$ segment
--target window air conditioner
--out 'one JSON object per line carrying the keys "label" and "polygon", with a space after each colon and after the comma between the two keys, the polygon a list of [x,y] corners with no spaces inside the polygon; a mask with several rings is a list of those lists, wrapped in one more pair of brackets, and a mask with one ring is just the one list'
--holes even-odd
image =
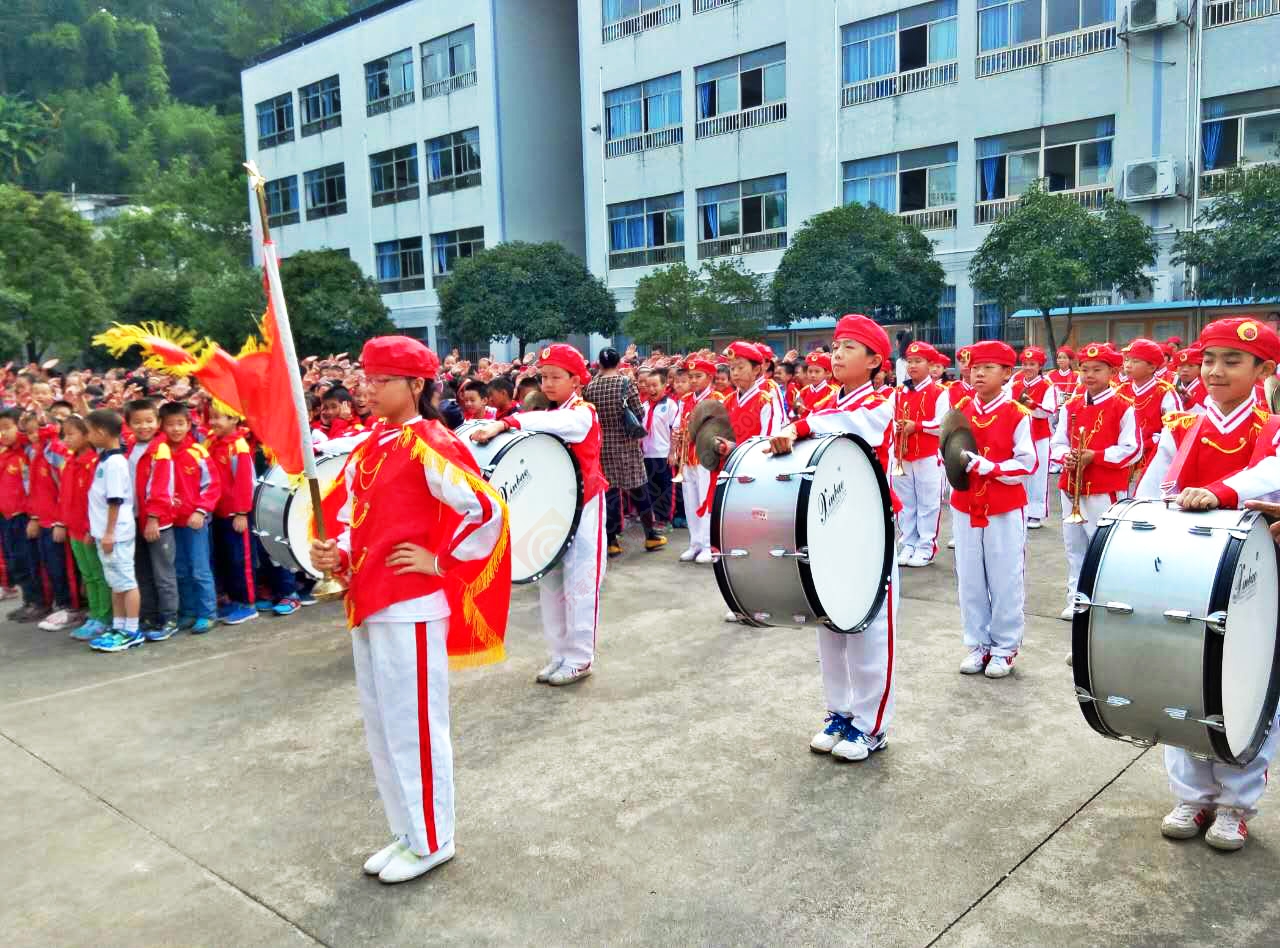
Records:
{"label": "window air conditioner", "polygon": [[1124,166],[1122,188],[1122,199],[1129,202],[1162,199],[1176,196],[1178,191],[1178,166],[1174,156],[1160,156],[1127,162]]}
{"label": "window air conditioner", "polygon": [[1121,21],[1121,33],[1133,33],[1154,30],[1175,24],[1178,20],[1178,11],[1177,0],[1124,0],[1124,8]]}

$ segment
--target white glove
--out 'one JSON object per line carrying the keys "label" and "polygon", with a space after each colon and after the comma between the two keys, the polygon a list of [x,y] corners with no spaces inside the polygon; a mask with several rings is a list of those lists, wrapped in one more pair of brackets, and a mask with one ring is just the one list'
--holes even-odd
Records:
{"label": "white glove", "polygon": [[996,470],[996,464],[993,462],[970,451],[966,451],[965,455],[969,462],[966,467],[966,472],[975,472],[981,476],[989,475]]}

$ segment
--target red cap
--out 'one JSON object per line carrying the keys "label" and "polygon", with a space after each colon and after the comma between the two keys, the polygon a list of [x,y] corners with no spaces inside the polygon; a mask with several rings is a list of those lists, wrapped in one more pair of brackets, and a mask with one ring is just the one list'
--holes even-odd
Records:
{"label": "red cap", "polygon": [[1034,362],[1043,366],[1047,361],[1047,357],[1045,351],[1041,348],[1037,346],[1026,346],[1021,353],[1021,360],[1024,362]]}
{"label": "red cap", "polygon": [[1174,358],[1174,364],[1178,366],[1187,365],[1200,365],[1203,361],[1203,349],[1197,344],[1189,347],[1179,350]]}
{"label": "red cap", "polygon": [[882,360],[888,360],[890,351],[889,339],[884,329],[872,319],[860,314],[849,314],[840,318],[835,329],[834,340],[850,339],[862,343],[870,351],[881,356]]}
{"label": "red cap", "polygon": [[538,355],[538,366],[558,366],[585,383],[590,378],[586,362],[581,353],[573,346],[560,343],[555,343],[543,348]]}
{"label": "red cap", "polygon": [[1173,346],[1176,348],[1181,346],[1183,341],[1180,336],[1172,335],[1165,340],[1166,344]]}
{"label": "red cap", "polygon": [[1013,348],[1006,343],[996,340],[986,340],[973,343],[968,348],[970,365],[987,364],[995,364],[1004,366],[1013,367],[1017,360],[1017,354]]}
{"label": "red cap", "polygon": [[439,368],[439,361],[435,353],[420,341],[407,336],[392,335],[375,337],[367,341],[362,349],[360,362],[365,375],[386,375],[416,378],[433,379]]}
{"label": "red cap", "polygon": [[907,346],[905,354],[907,358],[915,357],[924,359],[927,362],[937,362],[938,352],[927,342],[919,341],[914,341]]}
{"label": "red cap", "polygon": [[970,346],[963,346],[958,349],[956,353],[956,358],[959,364],[963,366],[969,366],[971,359]]}
{"label": "red cap", "polygon": [[819,366],[829,373],[832,370],[830,354],[815,350],[807,355],[805,361],[807,365],[815,365]]}
{"label": "red cap", "polygon": [[686,360],[685,367],[687,371],[700,371],[710,375],[715,375],[716,369],[716,364],[709,359],[701,356],[692,356]]}
{"label": "red cap", "polygon": [[1211,347],[1229,348],[1247,352],[1265,360],[1276,360],[1280,355],[1280,340],[1275,331],[1264,323],[1251,317],[1238,317],[1216,320],[1204,327],[1196,344],[1202,350]]}
{"label": "red cap", "polygon": [[759,346],[750,342],[740,340],[732,343],[723,350],[723,356],[727,359],[743,358],[760,365],[766,360],[766,356]]}
{"label": "red cap", "polygon": [[1149,339],[1139,337],[1132,341],[1123,351],[1128,358],[1149,362],[1153,367],[1161,367],[1165,361],[1164,351],[1159,344]]}
{"label": "red cap", "polygon": [[1088,361],[1101,361],[1113,368],[1119,368],[1123,362],[1123,356],[1108,343],[1089,343],[1079,351],[1078,356],[1081,362]]}
{"label": "red cap", "polygon": [[757,349],[761,352],[764,361],[772,360],[776,360],[777,357],[771,347],[766,342],[761,342],[756,344]]}
{"label": "red cap", "polygon": [[1068,358],[1073,360],[1077,358],[1076,352],[1069,346],[1059,346],[1057,350],[1057,355],[1061,355],[1065,354]]}
{"label": "red cap", "polygon": [[945,353],[935,350],[934,353],[934,357],[929,361],[933,364],[938,364],[945,368],[951,366],[951,360]]}

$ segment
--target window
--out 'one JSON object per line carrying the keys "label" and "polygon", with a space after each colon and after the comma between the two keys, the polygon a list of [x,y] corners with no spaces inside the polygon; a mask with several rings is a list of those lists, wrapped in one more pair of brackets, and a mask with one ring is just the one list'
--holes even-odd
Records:
{"label": "window", "polygon": [[786,174],[698,190],[699,236],[699,258],[786,248]]}
{"label": "window", "polygon": [[388,241],[375,244],[375,265],[381,293],[393,293],[425,289],[425,283],[422,239],[420,236]]}
{"label": "window", "polygon": [[419,198],[417,150],[416,143],[371,155],[370,164],[372,191],[372,207],[408,200],[415,200]]}
{"label": "window", "polygon": [[427,142],[428,167],[429,177],[428,194],[436,194],[478,186],[481,182],[481,170],[478,127],[435,138]]}
{"label": "window", "polygon": [[647,149],[682,143],[682,95],[680,74],[676,73],[605,93],[606,121],[606,158],[613,158]]}
{"label": "window", "polygon": [[655,27],[678,21],[680,17],[680,0],[602,0],[602,41],[607,43]]}
{"label": "window", "polygon": [[974,305],[973,336],[975,340],[985,340],[996,339],[1004,341],[1016,349],[1021,348],[1025,343],[1025,319],[1010,319],[1011,309],[994,300],[976,296]]}
{"label": "window", "polygon": [[1114,48],[1116,44],[1116,0],[978,0],[978,54],[977,75],[981,77],[1046,62],[1085,55]]}
{"label": "window", "polygon": [[367,107],[367,116],[374,116],[414,102],[414,75],[412,49],[406,48],[394,54],[365,64]]}
{"label": "window", "polygon": [[842,30],[843,105],[848,105],[958,81],[957,53],[957,0],[936,0],[930,2],[845,26]]}
{"label": "window", "polygon": [[306,192],[306,219],[312,220],[346,213],[345,171],[342,162],[304,173],[304,181]]}
{"label": "window", "polygon": [[949,285],[944,287],[940,297],[937,319],[935,323],[923,326],[918,333],[918,338],[944,351],[954,352],[955,341],[956,290],[954,286]]}
{"label": "window", "polygon": [[779,45],[698,67],[695,73],[697,88],[699,118],[704,119],[786,101],[785,44]]}
{"label": "window", "polygon": [[[978,192],[979,202],[998,201],[1018,197],[1036,180],[1043,177],[1049,191],[1082,191],[1108,189],[1113,156],[1114,116],[981,139],[976,141]],[[1080,199],[1090,210],[1101,206],[1101,196],[1096,195]],[[981,220],[981,207],[978,223],[990,223],[992,220]]]}
{"label": "window", "polygon": [[287,177],[268,181],[265,186],[269,226],[279,226],[299,222],[297,182],[295,174]]}
{"label": "window", "polygon": [[1206,100],[1202,104],[1201,147],[1201,167],[1203,172],[1221,171],[1252,163],[1280,161],[1280,86]]}
{"label": "window", "polygon": [[437,285],[453,271],[456,261],[460,258],[469,258],[484,249],[484,227],[476,227],[432,235],[433,267],[433,285]]}
{"label": "window", "polygon": [[684,197],[682,193],[667,195],[608,206],[609,234],[609,265],[611,269],[677,262],[684,260]]}
{"label": "window", "polygon": [[302,111],[302,124],[301,133],[303,138],[341,125],[341,106],[339,77],[335,75],[303,87],[299,91],[299,99]]}
{"label": "window", "polygon": [[424,99],[448,94],[456,89],[472,86],[476,84],[476,67],[474,27],[469,26],[421,44]]}
{"label": "window", "polygon": [[256,104],[258,131],[258,148],[263,149],[294,140],[294,123],[292,93],[288,93]]}
{"label": "window", "polygon": [[844,164],[844,202],[878,206],[889,212],[913,215],[912,222],[923,229],[943,229],[955,227],[957,145],[950,144],[907,151],[894,155],[851,161]]}

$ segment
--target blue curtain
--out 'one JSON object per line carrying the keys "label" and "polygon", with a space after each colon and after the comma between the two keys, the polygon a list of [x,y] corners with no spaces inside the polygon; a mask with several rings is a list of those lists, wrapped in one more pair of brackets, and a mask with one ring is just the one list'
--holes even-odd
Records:
{"label": "blue curtain", "polygon": [[1099,178],[1104,181],[1107,179],[1112,163],[1112,141],[1108,140],[1098,142],[1097,150],[1099,171]]}
{"label": "blue curtain", "polygon": [[704,239],[713,239],[719,237],[718,216],[718,206],[714,204],[707,205],[702,208],[703,220],[703,229]]}
{"label": "blue curtain", "polygon": [[[1204,170],[1214,170],[1217,166],[1217,160],[1226,123],[1222,121],[1208,121],[1202,125],[1202,157]],[[1221,116],[1225,113],[1225,104],[1221,102],[1207,103],[1204,110],[1211,119]]]}
{"label": "blue curtain", "polygon": [[951,61],[957,59],[958,55],[957,36],[957,21],[953,19],[946,22],[939,23],[930,29],[928,43],[928,62],[932,64]]}
{"label": "blue curtain", "polygon": [[1103,0],[1103,22],[1114,21],[1116,17],[1116,4],[1115,0]]}
{"label": "blue curtain", "polygon": [[628,249],[645,248],[645,230],[643,217],[637,217],[626,220]]}
{"label": "blue curtain", "polygon": [[868,179],[868,195],[867,202],[883,209],[891,213],[897,213],[897,198],[896,193],[897,175],[884,175]]}
{"label": "blue curtain", "polygon": [[431,180],[438,180],[441,176],[442,167],[441,162],[441,153],[438,151],[433,151],[429,153],[429,172]]}
{"label": "blue curtain", "polygon": [[979,51],[984,52],[1004,48],[1010,45],[1009,38],[1009,27],[1008,8],[1004,5],[987,10],[979,11]]}
{"label": "blue curtain", "polygon": [[442,274],[447,272],[447,259],[446,246],[442,243],[437,243],[434,249],[435,260],[436,264],[436,272]]}
{"label": "blue curtain", "polygon": [[398,256],[394,253],[383,252],[381,248],[377,248],[376,262],[378,278],[384,281],[399,278]]}
{"label": "blue curtain", "polygon": [[869,66],[870,76],[874,77],[892,74],[896,72],[896,36],[891,34],[871,40],[868,44],[869,50]]}
{"label": "blue curtain", "polygon": [[711,117],[711,103],[713,83],[709,82],[701,84],[697,87],[699,118],[707,118]]}
{"label": "blue curtain", "polygon": [[615,252],[627,249],[626,244],[626,220],[615,220],[609,222],[610,230],[610,248],[611,252]]}
{"label": "blue curtain", "polygon": [[1000,157],[990,157],[982,159],[983,200],[993,200],[999,168]]}
{"label": "blue curtain", "polygon": [[611,23],[623,18],[624,6],[624,0],[603,0],[603,20],[606,24]]}

